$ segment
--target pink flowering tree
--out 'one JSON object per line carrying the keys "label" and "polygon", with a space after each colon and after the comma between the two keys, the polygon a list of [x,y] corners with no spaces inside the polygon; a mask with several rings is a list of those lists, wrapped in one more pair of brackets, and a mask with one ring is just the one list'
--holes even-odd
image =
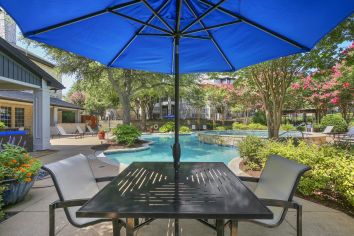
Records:
{"label": "pink flowering tree", "polygon": [[86,97],[84,93],[79,91],[76,91],[72,93],[69,97],[70,102],[71,102],[76,105],[83,107],[85,104]]}
{"label": "pink flowering tree", "polygon": [[353,43],[349,48],[344,51],[345,56],[343,60],[330,69],[313,72],[312,74],[303,77],[298,81],[291,85],[292,92],[297,92],[301,94],[306,102],[310,103],[316,110],[316,116],[318,123],[322,116],[326,113],[328,108],[333,107],[338,107],[346,120],[349,120],[349,109],[353,100],[353,82],[354,78],[353,69],[353,58],[354,48]]}

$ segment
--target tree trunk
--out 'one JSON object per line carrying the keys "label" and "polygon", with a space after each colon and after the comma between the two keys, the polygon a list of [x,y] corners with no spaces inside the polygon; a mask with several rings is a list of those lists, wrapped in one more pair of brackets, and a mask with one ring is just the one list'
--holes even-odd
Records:
{"label": "tree trunk", "polygon": [[130,112],[130,99],[128,95],[125,94],[123,95],[124,94],[120,95],[121,99],[121,103],[123,111],[123,115],[122,120],[123,120],[123,124],[128,124],[129,126],[131,121]]}
{"label": "tree trunk", "polygon": [[146,131],[146,119],[147,121],[146,107],[143,103],[141,107],[141,129],[144,131]]}

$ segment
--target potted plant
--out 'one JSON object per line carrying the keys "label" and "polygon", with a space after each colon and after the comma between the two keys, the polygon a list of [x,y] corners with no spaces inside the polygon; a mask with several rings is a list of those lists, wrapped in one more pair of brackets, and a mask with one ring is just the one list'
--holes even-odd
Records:
{"label": "potted plant", "polygon": [[23,200],[28,192],[32,186],[42,165],[40,161],[30,156],[28,152],[24,148],[14,145],[7,144],[3,145],[3,149],[0,153],[0,163],[2,175],[1,173],[0,178],[0,185],[6,188],[2,195],[4,204],[5,205],[13,204]]}
{"label": "potted plant", "polygon": [[105,132],[102,128],[98,133],[98,137],[100,140],[105,139]]}

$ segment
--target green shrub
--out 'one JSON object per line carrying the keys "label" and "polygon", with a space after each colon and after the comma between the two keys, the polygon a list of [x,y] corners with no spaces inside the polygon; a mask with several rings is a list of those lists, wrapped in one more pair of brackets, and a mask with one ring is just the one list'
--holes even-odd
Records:
{"label": "green shrub", "polygon": [[264,112],[262,111],[257,111],[254,115],[252,119],[253,124],[254,123],[258,123],[263,125],[267,125],[266,116]]}
{"label": "green shrub", "polygon": [[304,132],[306,129],[307,128],[303,125],[299,125],[301,126],[297,126],[296,129],[297,131]]}
{"label": "green shrub", "polygon": [[235,122],[232,124],[232,129],[235,130],[242,130],[247,129],[247,125],[241,123]]}
{"label": "green shrub", "polygon": [[190,133],[191,131],[191,129],[189,127],[185,126],[181,126],[179,130],[181,134],[182,132],[182,134],[185,133]]}
{"label": "green shrub", "polygon": [[174,122],[168,122],[166,123],[159,128],[159,132],[167,133],[168,132],[173,132],[175,127],[173,126],[175,126]]}
{"label": "green shrub", "polygon": [[324,126],[323,128],[321,124],[314,124],[313,126],[313,130],[316,132],[321,132],[324,130]]}
{"label": "green shrub", "polygon": [[255,123],[251,123],[249,124],[248,124],[247,128],[250,130],[266,130],[268,129],[267,126],[261,124]]}
{"label": "green shrub", "polygon": [[119,125],[115,128],[113,130],[113,135],[114,135],[117,142],[122,144],[126,144],[129,146],[130,146],[137,142],[140,136],[141,136],[141,132],[135,127],[131,125],[127,125],[126,124],[122,125]]}
{"label": "green shrub", "polygon": [[344,132],[346,131],[348,127],[347,123],[343,117],[339,114],[328,114],[323,117],[321,121],[321,126],[323,127],[330,126],[334,126],[333,131],[334,132]]}
{"label": "green shrub", "polygon": [[215,130],[221,131],[225,131],[227,129],[223,126],[217,126],[216,125]]}
{"label": "green shrub", "polygon": [[245,163],[249,168],[253,170],[257,170],[261,169],[263,162],[264,162],[260,157],[259,153],[262,148],[266,145],[266,141],[258,137],[254,136],[248,136],[242,140],[239,144],[239,149],[240,155],[243,159]]}
{"label": "green shrub", "polygon": [[291,124],[283,124],[280,126],[280,130],[287,131],[296,131],[296,128]]}
{"label": "green shrub", "polygon": [[5,123],[0,121],[0,130],[4,129],[5,128],[6,128],[5,124],[3,124]]}
{"label": "green shrub", "polygon": [[[250,167],[259,165],[264,166],[266,160],[271,154],[276,154],[309,166],[311,167],[311,171],[307,172],[300,182],[298,189],[301,193],[307,196],[318,196],[319,193],[330,193],[331,196],[339,196],[346,200],[349,205],[354,206],[354,171],[354,159],[351,152],[328,145],[319,146],[315,145],[309,145],[302,141],[300,141],[296,146],[292,140],[285,142],[278,142],[269,140],[251,139],[249,138],[240,143],[240,152],[242,157],[246,158],[248,167]],[[253,162],[250,166],[249,162]]]}

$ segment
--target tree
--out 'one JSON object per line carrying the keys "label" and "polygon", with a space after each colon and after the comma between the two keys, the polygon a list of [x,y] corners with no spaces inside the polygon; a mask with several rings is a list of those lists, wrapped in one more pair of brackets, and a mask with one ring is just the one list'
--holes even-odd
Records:
{"label": "tree", "polygon": [[[235,92],[234,87],[232,84],[222,84],[218,85],[205,85],[205,87],[206,99],[211,106],[212,107],[217,111],[217,113],[221,115],[222,126],[223,125],[224,125],[225,118],[225,114],[228,108],[230,108],[232,104],[233,100],[234,92]],[[213,120],[214,124],[216,119],[216,118],[214,115]]]}
{"label": "tree", "polygon": [[183,96],[184,100],[188,102],[188,103],[194,110],[197,116],[197,125],[200,126],[201,114],[202,109],[205,107],[206,103],[206,97],[205,90],[199,85],[195,85],[197,84],[186,87],[185,92]]}
{"label": "tree", "polygon": [[259,95],[263,104],[267,118],[268,134],[269,138],[278,138],[282,115],[283,105],[284,107],[286,93],[294,79],[298,76],[301,69],[301,66],[299,62],[298,56],[291,56],[285,57],[279,59],[266,62],[246,68],[239,72],[240,78],[247,79],[249,83],[248,83]]}

